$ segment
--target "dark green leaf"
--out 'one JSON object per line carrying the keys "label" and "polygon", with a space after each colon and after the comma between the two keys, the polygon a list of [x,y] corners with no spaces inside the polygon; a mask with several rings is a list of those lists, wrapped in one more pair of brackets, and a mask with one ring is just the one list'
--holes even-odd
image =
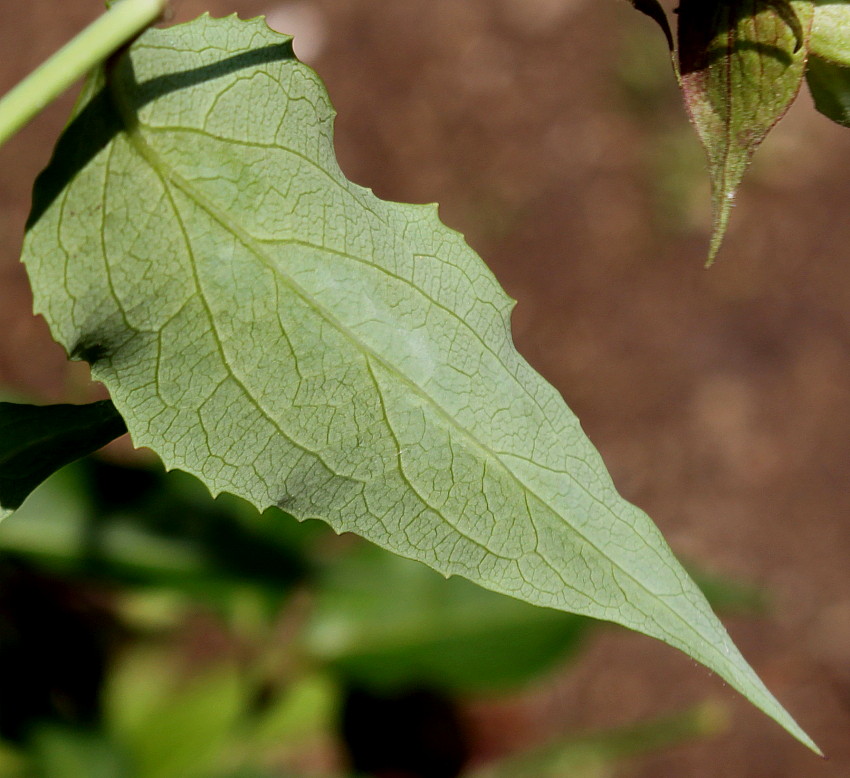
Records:
{"label": "dark green leaf", "polygon": [[850,67],[835,64],[819,57],[809,57],[809,65],[806,71],[806,80],[815,102],[815,107],[825,116],[844,127],[850,127]]}
{"label": "dark green leaf", "polygon": [[803,77],[813,13],[812,0],[682,0],[679,10],[678,51],[681,83],[688,111],[707,153],[711,177],[713,210],[713,233],[709,251],[708,265],[715,259],[726,230],[735,194],[754,153],[770,130],[785,113],[798,93]]}
{"label": "dark green leaf", "polygon": [[[133,770],[122,750],[104,734],[93,729],[63,727],[50,724],[42,724],[29,736],[28,749],[36,769],[14,775],[33,775],[45,778],[110,778],[134,775]],[[12,774],[3,772],[4,777]]]}
{"label": "dark green leaf", "polygon": [[815,0],[815,12],[810,45],[810,55],[806,72],[807,82],[818,111],[842,126],[850,127],[850,0]]}
{"label": "dark green leaf", "polygon": [[817,110],[830,119],[843,126],[850,127],[850,67],[837,64],[814,56],[810,56],[806,74],[807,82]]}
{"label": "dark green leaf", "polygon": [[91,458],[65,468],[34,491],[20,509],[4,523],[0,535],[0,551],[27,558],[31,563],[60,570],[64,575],[103,578],[123,584],[173,588],[215,602],[223,602],[249,588],[271,604],[308,573],[308,555],[317,537],[323,537],[331,531],[320,522],[299,523],[274,509],[260,517],[252,506],[232,496],[213,501],[198,480],[182,472],[162,473],[160,468],[124,467]]}
{"label": "dark green leaf", "polygon": [[97,450],[126,432],[124,421],[110,401],[103,401],[85,405],[61,405],[39,406],[1,402],[0,407],[0,518],[6,517],[19,507],[36,486],[61,467]]}

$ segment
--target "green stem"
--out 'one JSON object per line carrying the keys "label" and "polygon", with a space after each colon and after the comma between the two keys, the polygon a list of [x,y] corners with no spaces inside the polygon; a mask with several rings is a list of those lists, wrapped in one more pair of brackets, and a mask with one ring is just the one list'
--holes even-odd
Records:
{"label": "green stem", "polygon": [[29,75],[0,100],[0,147],[46,106],[85,74],[141,32],[161,15],[168,0],[121,0]]}

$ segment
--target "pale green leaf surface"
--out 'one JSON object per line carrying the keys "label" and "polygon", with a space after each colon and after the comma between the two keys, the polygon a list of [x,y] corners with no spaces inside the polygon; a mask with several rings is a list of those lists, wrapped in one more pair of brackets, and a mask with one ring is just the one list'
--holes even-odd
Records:
{"label": "pale green leaf surface", "polygon": [[299,518],[318,517],[407,557],[533,603],[610,620],[666,641],[713,669],[806,744],[815,747],[755,676],[645,513],[619,498],[600,457],[559,395],[516,353],[510,334],[511,301],[460,235],[440,225],[435,207],[387,203],[343,177],[335,159],[332,138],[333,111],[319,77],[292,57],[289,42],[256,20],[202,18],[187,25],[147,31],[105,78],[92,80],[49,168],[38,182],[25,254],[38,308],[68,352],[91,361],[93,376],[106,384],[137,445],[153,448],[169,466],[195,473],[215,492],[232,491],[262,508],[276,504]]}
{"label": "pale green leaf surface", "polygon": [[850,66],[850,0],[814,0],[815,10],[810,43],[810,52],[818,57],[840,65]]}

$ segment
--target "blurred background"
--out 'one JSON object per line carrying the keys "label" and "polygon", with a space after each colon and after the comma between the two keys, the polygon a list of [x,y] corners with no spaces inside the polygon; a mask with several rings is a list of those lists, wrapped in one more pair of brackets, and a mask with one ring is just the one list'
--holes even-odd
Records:
{"label": "blurred background", "polygon": [[[704,271],[711,212],[702,152],[685,118],[660,31],[620,0],[174,0],[175,21],[202,13],[266,15],[272,27],[295,34],[296,54],[320,71],[337,109],[337,151],[346,175],[391,200],[440,203],[443,221],[464,233],[518,303],[513,325],[518,348],[562,393],[603,455],[622,494],[649,512],[707,592],[745,656],[829,757],[820,761],[694,661],[646,637],[492,595],[361,543],[272,511],[261,516],[236,498],[214,501],[190,476],[163,473],[153,457],[122,442],[50,479],[0,530],[0,776],[174,778],[275,778],[279,776],[489,777],[846,776],[850,771],[850,134],[815,113],[805,92],[759,152],[740,195],[718,264]],[[69,364],[31,310],[31,299],[18,257],[32,180],[46,162],[73,100],[69,94],[0,150],[0,389],[7,400],[84,402],[104,396],[81,364]],[[0,32],[0,91],[5,91],[102,11],[100,0],[33,0],[5,4]]]}

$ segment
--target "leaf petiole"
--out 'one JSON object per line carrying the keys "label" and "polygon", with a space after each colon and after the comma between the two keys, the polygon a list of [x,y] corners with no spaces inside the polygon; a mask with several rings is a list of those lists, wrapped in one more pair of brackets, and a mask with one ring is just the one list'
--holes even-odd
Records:
{"label": "leaf petiole", "polygon": [[50,103],[90,70],[153,23],[163,12],[169,0],[120,0],[0,99],[0,147]]}

